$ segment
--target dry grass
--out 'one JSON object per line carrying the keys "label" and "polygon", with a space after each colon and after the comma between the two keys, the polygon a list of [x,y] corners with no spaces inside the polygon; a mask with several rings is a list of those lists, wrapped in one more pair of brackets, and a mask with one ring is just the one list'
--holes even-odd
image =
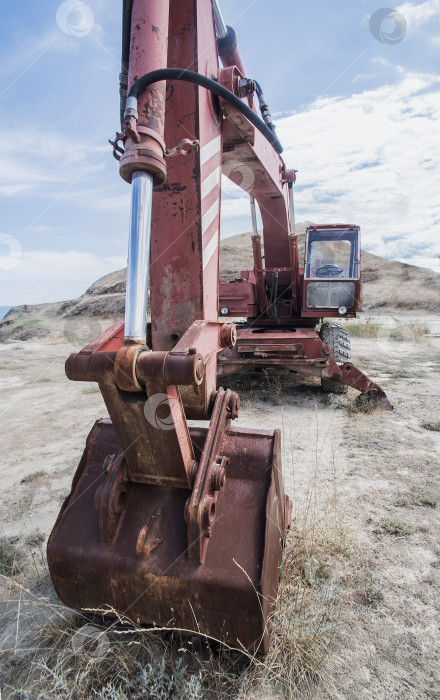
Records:
{"label": "dry grass", "polygon": [[390,338],[396,341],[404,341],[413,340],[418,341],[427,336],[430,332],[429,326],[422,322],[412,320],[406,323],[404,323],[396,319],[397,327],[390,332]]}
{"label": "dry grass", "polygon": [[387,337],[392,340],[398,342],[406,341],[417,342],[423,339],[430,333],[430,329],[425,323],[413,320],[409,320],[404,322],[399,319],[395,318],[395,328],[388,328],[372,321],[370,318],[363,321],[346,321],[344,325],[352,337],[370,338]]}
{"label": "dry grass", "polygon": [[25,544],[30,547],[33,548],[38,547],[43,543],[45,539],[45,535],[39,531],[38,530],[34,532],[33,532],[26,536],[25,540]]}
{"label": "dry grass", "polygon": [[244,697],[260,697],[257,690],[266,689],[269,698],[276,693],[287,698],[299,697],[301,693],[311,691],[321,681],[325,682],[327,662],[333,651],[333,640],[341,618],[341,600],[333,580],[331,564],[333,544],[317,540],[312,544],[304,533],[294,532],[290,547],[285,557],[276,611],[272,621],[272,639],[268,655],[264,660],[256,663],[247,680]]}
{"label": "dry grass", "polygon": [[[343,586],[342,570],[350,581],[349,573],[356,565],[356,545],[347,522],[339,507],[336,472],[331,479],[324,479],[319,467],[320,457],[317,446],[315,466],[303,494],[295,503],[294,521],[286,549],[275,612],[270,622],[272,633],[270,649],[266,657],[256,656],[184,630],[157,630],[141,628],[120,617],[110,623],[97,616],[75,614],[53,601],[39,598],[17,583],[11,582],[11,590],[20,601],[22,615],[27,604],[29,618],[42,621],[28,641],[29,655],[25,666],[18,665],[8,680],[9,697],[38,700],[54,697],[66,700],[73,698],[120,700],[127,698],[181,699],[189,700],[203,698],[250,700],[263,697],[304,698],[314,693],[319,683],[326,685],[328,679],[328,661],[335,652],[335,635],[343,621],[348,599],[361,587],[367,604],[376,604],[381,598],[374,581],[356,582],[352,591]],[[78,633],[86,625],[93,625],[98,636],[81,645],[80,653],[74,648]],[[101,642],[105,646],[102,658],[93,658]],[[327,470],[329,461],[327,456],[323,461]]]}
{"label": "dry grass", "polygon": [[361,393],[351,402],[346,405],[347,411],[351,414],[370,414],[380,410],[379,403],[367,394],[363,394]]}
{"label": "dry grass", "polygon": [[[350,593],[343,584],[343,571],[347,575],[356,560],[357,543],[353,535],[347,511],[342,512],[339,506],[338,481],[333,458],[322,450],[330,451],[326,439],[318,450],[318,428],[317,424],[315,465],[311,464],[312,473],[301,497],[294,499],[294,512],[293,523],[284,560],[276,608],[272,621],[272,636],[268,656],[251,668],[240,696],[249,700],[260,698],[304,698],[313,696],[319,685],[326,686],[331,680],[330,661],[337,651],[336,635],[344,622],[349,603]],[[321,471],[321,458],[327,475],[333,477],[325,480]]]}
{"label": "dry grass", "polygon": [[344,327],[346,327],[349,332],[351,336],[355,337],[372,338],[377,338],[381,327],[377,324],[367,320],[366,322],[347,322]]}
{"label": "dry grass", "polygon": [[[341,603],[333,578],[332,559],[347,555],[346,541],[342,533],[333,538],[325,527],[318,533],[318,523],[307,520],[294,528],[285,557],[275,615],[271,622],[273,631],[269,654],[265,657],[251,655],[197,635],[189,636],[176,630],[155,630],[136,627],[120,617],[115,622],[103,624],[101,617],[75,614],[61,606],[27,595],[28,590],[16,583],[14,589],[21,602],[22,615],[27,597],[32,619],[47,618],[30,644],[31,658],[23,668],[18,665],[14,680],[6,685],[10,698],[43,699],[54,697],[66,700],[73,698],[96,698],[104,700],[122,700],[126,698],[153,698],[158,700],[212,698],[234,698],[245,700],[261,696],[261,688],[267,688],[270,698],[274,692],[289,698],[314,687],[319,680],[325,678],[325,664],[332,651],[333,638],[341,615]],[[75,650],[75,640],[85,625],[93,625],[97,635],[79,650]],[[105,652],[102,658],[94,659],[93,655],[101,643]]]}
{"label": "dry grass", "polygon": [[[55,697],[64,700],[72,698],[96,698],[104,700],[121,700],[125,698],[185,699],[212,698],[234,698],[245,700],[261,696],[261,688],[267,689],[268,697],[278,694],[289,699],[314,688],[326,676],[326,663],[332,652],[334,636],[341,618],[343,603],[335,581],[334,562],[350,557],[350,546],[339,522],[329,520],[329,511],[322,514],[325,520],[320,524],[317,519],[315,495],[307,499],[303,513],[297,517],[285,556],[276,610],[271,622],[273,631],[269,654],[265,657],[251,655],[240,649],[233,649],[196,635],[189,636],[176,630],[155,630],[136,627],[120,617],[112,623],[103,623],[101,617],[75,614],[60,605],[37,598],[19,584],[13,584],[15,596],[20,598],[23,616],[26,601],[31,610],[27,615],[33,619],[47,619],[30,641],[31,658],[24,667],[17,666],[14,679],[7,685],[11,698],[36,699]],[[79,652],[74,649],[79,630],[90,624],[97,630],[98,637],[83,645]],[[104,658],[93,659],[98,644],[104,644]]]}
{"label": "dry grass", "polygon": [[299,380],[305,386],[310,378],[303,375],[299,375],[276,369],[267,369],[263,368],[258,371],[252,371],[236,376],[223,377],[220,384],[225,388],[230,388],[240,394],[241,405],[245,408],[253,408],[257,403],[261,404],[281,405],[287,396],[294,394],[297,389]]}
{"label": "dry grass", "polygon": [[429,422],[422,423],[422,427],[428,430],[436,432],[440,432],[440,421],[433,421]]}
{"label": "dry grass", "polygon": [[412,525],[402,520],[395,518],[396,519],[389,520],[384,523],[383,527],[386,532],[393,535],[401,537],[409,535],[414,533],[415,529]]}
{"label": "dry grass", "polygon": [[17,662],[14,678],[3,686],[5,697],[38,700],[53,698],[68,700],[75,698],[111,700],[122,700],[126,698],[145,698],[194,700],[201,697],[201,675],[198,669],[195,673],[189,672],[182,653],[177,634],[154,632],[129,625],[120,618],[110,624],[103,624],[101,616],[75,614],[62,606],[38,597],[19,584],[15,584],[13,591],[20,600],[22,614],[44,622],[28,644],[25,666]]}
{"label": "dry grass", "polygon": [[21,479],[20,483],[30,483],[35,480],[45,475],[47,471],[43,470],[39,470],[34,472],[27,475]]}
{"label": "dry grass", "polygon": [[362,604],[368,607],[375,607],[384,599],[384,595],[382,586],[369,567],[366,569],[361,569],[355,573],[354,582],[355,580],[357,598]]}
{"label": "dry grass", "polygon": [[7,576],[12,576],[19,572],[19,565],[20,555],[9,538],[2,536],[0,539],[0,574]]}

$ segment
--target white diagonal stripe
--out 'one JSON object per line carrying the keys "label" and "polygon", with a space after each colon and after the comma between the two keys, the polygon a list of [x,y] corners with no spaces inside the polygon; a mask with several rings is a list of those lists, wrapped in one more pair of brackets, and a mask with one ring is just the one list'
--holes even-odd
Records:
{"label": "white diagonal stripe", "polygon": [[217,199],[209,209],[208,209],[202,217],[202,235],[205,233],[210,225],[215,219],[218,214],[219,210],[219,200]]}
{"label": "white diagonal stripe", "polygon": [[203,180],[201,186],[201,196],[203,200],[215,187],[215,186],[219,184],[220,169],[218,166],[214,171]]}
{"label": "white diagonal stripe", "polygon": [[218,231],[217,231],[203,252],[203,269],[205,269],[210,260],[217,249],[218,245]]}
{"label": "white diagonal stripe", "polygon": [[202,147],[200,153],[200,161],[202,165],[208,161],[213,156],[220,151],[221,143],[221,134],[209,142]]}

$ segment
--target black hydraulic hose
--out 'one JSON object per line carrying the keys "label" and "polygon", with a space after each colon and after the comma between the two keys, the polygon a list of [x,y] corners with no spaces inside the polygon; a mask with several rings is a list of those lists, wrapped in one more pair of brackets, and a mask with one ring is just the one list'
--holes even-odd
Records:
{"label": "black hydraulic hose", "polygon": [[275,126],[272,119],[269,107],[266,101],[261,87],[259,83],[254,80],[255,89],[259,102],[260,110],[263,119],[265,123],[272,132],[275,132]]}
{"label": "black hydraulic hose", "polygon": [[130,51],[131,24],[132,8],[133,0],[123,0],[122,32],[122,60],[121,71],[126,74],[128,74]]}
{"label": "black hydraulic hose", "polygon": [[131,24],[132,10],[133,0],[123,0],[122,29],[122,40],[121,63],[120,86],[120,92],[121,96],[120,105],[120,110],[121,126],[123,123],[125,109],[126,95],[125,93],[127,89],[130,54]]}
{"label": "black hydraulic hose", "polygon": [[187,70],[178,68],[167,68],[152,71],[140,77],[133,85],[130,90],[128,97],[138,98],[141,92],[154,83],[165,80],[180,80],[201,86],[227,101],[244,115],[263,135],[273,147],[278,154],[283,153],[283,148],[278,138],[264,122],[263,120],[238,97],[226,88],[215,81],[201,74]]}

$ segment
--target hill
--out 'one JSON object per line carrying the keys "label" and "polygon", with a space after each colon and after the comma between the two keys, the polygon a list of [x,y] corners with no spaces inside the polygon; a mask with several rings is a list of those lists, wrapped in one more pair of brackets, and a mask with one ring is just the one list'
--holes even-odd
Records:
{"label": "hill", "polygon": [[[13,307],[0,323],[0,343],[10,339],[21,340],[46,340],[57,341],[67,340],[77,346],[95,337],[107,326],[119,319],[123,319],[125,302],[125,268],[109,274],[96,281],[78,299],[56,303]],[[362,255],[363,311],[373,313],[392,313],[433,314],[440,313],[440,275],[430,270],[383,258],[364,251]],[[252,269],[252,253],[250,234],[246,233],[222,240],[220,258],[220,280],[225,281],[233,280],[243,269]],[[300,260],[304,259],[305,230],[309,222],[296,225],[300,243]]]}

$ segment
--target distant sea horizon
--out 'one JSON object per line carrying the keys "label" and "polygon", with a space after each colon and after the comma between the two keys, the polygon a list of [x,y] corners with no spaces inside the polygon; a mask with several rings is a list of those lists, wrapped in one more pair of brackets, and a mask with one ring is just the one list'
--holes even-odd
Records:
{"label": "distant sea horizon", "polygon": [[4,317],[12,307],[10,306],[0,306],[0,320],[4,318]]}

